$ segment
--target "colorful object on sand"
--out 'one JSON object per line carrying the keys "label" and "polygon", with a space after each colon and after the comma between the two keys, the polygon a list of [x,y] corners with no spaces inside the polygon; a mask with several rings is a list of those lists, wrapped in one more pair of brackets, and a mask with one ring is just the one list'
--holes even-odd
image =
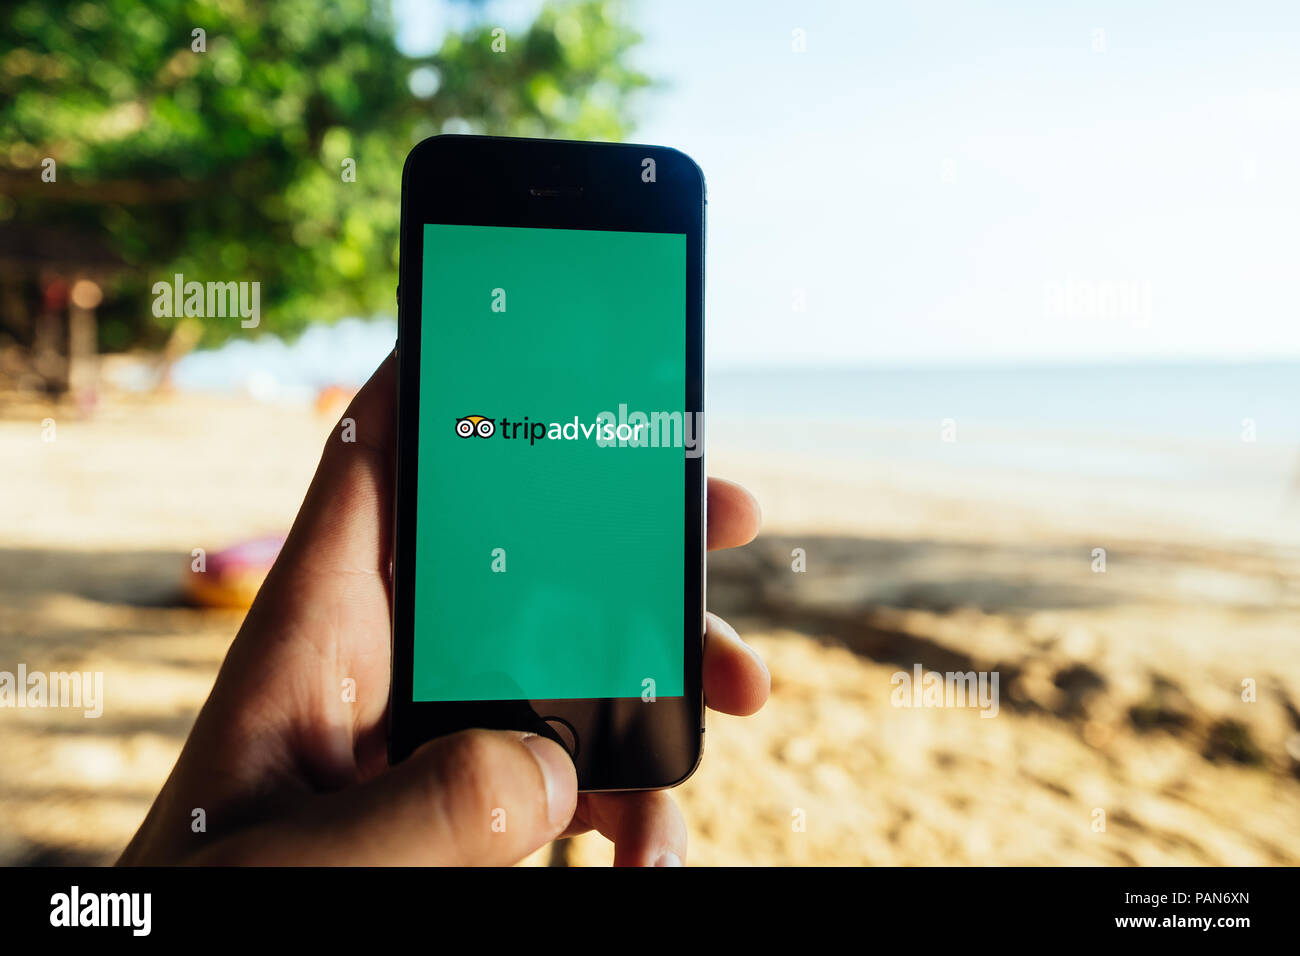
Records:
{"label": "colorful object on sand", "polygon": [[244,541],[225,549],[207,554],[202,564],[204,570],[195,570],[201,565],[196,557],[192,562],[186,576],[185,588],[189,600],[198,606],[220,608],[246,608],[250,606],[286,539],[285,534],[268,536]]}
{"label": "colorful object on sand", "polygon": [[330,385],[318,390],[314,405],[317,414],[325,418],[338,418],[348,406],[358,390],[354,388],[347,388],[337,385]]}

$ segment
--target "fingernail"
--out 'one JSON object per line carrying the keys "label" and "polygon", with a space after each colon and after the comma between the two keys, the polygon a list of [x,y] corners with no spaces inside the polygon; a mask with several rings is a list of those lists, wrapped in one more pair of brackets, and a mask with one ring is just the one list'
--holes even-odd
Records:
{"label": "fingernail", "polygon": [[571,760],[561,746],[535,734],[529,734],[522,739],[522,743],[528,748],[542,771],[546,793],[548,821],[554,826],[559,827],[567,822],[576,800],[576,777]]}
{"label": "fingernail", "polygon": [[673,851],[666,851],[657,859],[654,865],[656,867],[679,867],[683,865],[681,860]]}

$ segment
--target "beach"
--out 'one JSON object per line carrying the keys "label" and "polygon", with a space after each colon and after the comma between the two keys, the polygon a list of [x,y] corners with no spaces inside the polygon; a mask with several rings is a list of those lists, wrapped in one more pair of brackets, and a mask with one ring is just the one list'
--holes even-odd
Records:
{"label": "beach", "polygon": [[[710,556],[708,601],[770,662],[773,699],[758,716],[741,719],[709,713],[703,766],[677,792],[691,835],[690,862],[702,864],[1293,865],[1300,863],[1300,571],[1298,511],[1279,480],[1244,494],[1229,481],[1166,488],[1157,477],[984,469],[944,458],[979,446],[995,427],[976,424],[943,448],[940,419],[929,422],[934,454],[895,455],[872,424],[846,455],[780,421],[736,415],[710,431],[709,471],[747,485],[763,503],[764,531],[750,547]],[[7,465],[0,508],[0,667],[104,673],[103,716],[68,709],[0,709],[0,860],[6,864],[111,862],[129,838],[167,774],[243,615],[189,607],[181,591],[194,548],[214,549],[288,528],[334,420],[307,405],[181,392],[164,396],[106,395],[91,417],[12,395],[0,407],[0,455]],[[998,707],[900,704],[898,674],[998,674]],[[1280,444],[1247,448],[1242,473],[1285,476],[1292,450]],[[572,839],[564,854],[571,864],[607,864],[613,849],[596,835]],[[544,865],[558,855],[545,848],[527,862]]]}

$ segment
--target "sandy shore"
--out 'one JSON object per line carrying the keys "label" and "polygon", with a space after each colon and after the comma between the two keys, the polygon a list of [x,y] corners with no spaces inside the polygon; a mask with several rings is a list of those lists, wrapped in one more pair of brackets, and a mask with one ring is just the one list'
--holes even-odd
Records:
{"label": "sandy shore", "polygon": [[[1300,864],[1300,556],[1285,520],[1276,535],[1224,535],[1212,524],[1155,516],[1134,496],[999,492],[997,484],[742,453],[714,444],[710,471],[745,482],[761,497],[767,523],[758,543],[710,560],[710,606],[729,617],[772,663],[774,699],[761,715],[745,720],[710,715],[704,766],[679,792],[691,832],[691,862],[721,864]],[[66,710],[0,710],[0,863],[106,862],[124,845],[166,775],[241,618],[240,614],[185,608],[178,595],[190,552],[284,529],[290,523],[332,422],[305,409],[184,396],[165,401],[114,399],[87,421],[32,403],[0,406],[0,666],[105,672],[105,715],[93,721]],[[922,671],[999,673],[998,716],[984,719],[977,708],[895,707],[891,676]],[[571,861],[607,863],[610,847],[591,836],[571,841]],[[42,442],[42,419],[55,418],[57,439]],[[1106,572],[1093,571],[1096,547],[1106,548]],[[795,548],[806,553],[806,572],[790,568]],[[1242,701],[1243,681],[1254,681],[1255,701]]]}

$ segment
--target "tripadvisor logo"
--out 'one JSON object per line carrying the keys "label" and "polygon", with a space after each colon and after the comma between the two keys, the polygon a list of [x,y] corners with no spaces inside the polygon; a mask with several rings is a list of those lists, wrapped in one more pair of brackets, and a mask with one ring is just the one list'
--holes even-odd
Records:
{"label": "tripadvisor logo", "polygon": [[631,442],[639,439],[642,425],[632,426],[625,423],[618,425],[608,422],[582,423],[576,415],[572,422],[560,423],[530,422],[527,416],[520,420],[511,421],[506,416],[500,419],[501,427],[498,431],[493,419],[477,415],[471,415],[457,419],[455,429],[458,436],[465,439],[474,436],[481,438],[490,438],[497,434],[508,440],[527,438],[530,447],[540,440],[574,440],[594,438],[604,444],[613,444],[620,441]]}
{"label": "tripadvisor logo", "polygon": [[629,412],[626,404],[620,404],[618,415],[607,411],[600,412],[592,422],[575,415],[571,421],[559,422],[502,417],[498,419],[476,414],[455,419],[455,434],[463,439],[478,438],[505,441],[526,441],[530,447],[542,441],[594,441],[599,447],[685,447],[688,457],[699,457],[702,453],[703,424],[702,413],[662,412]]}

